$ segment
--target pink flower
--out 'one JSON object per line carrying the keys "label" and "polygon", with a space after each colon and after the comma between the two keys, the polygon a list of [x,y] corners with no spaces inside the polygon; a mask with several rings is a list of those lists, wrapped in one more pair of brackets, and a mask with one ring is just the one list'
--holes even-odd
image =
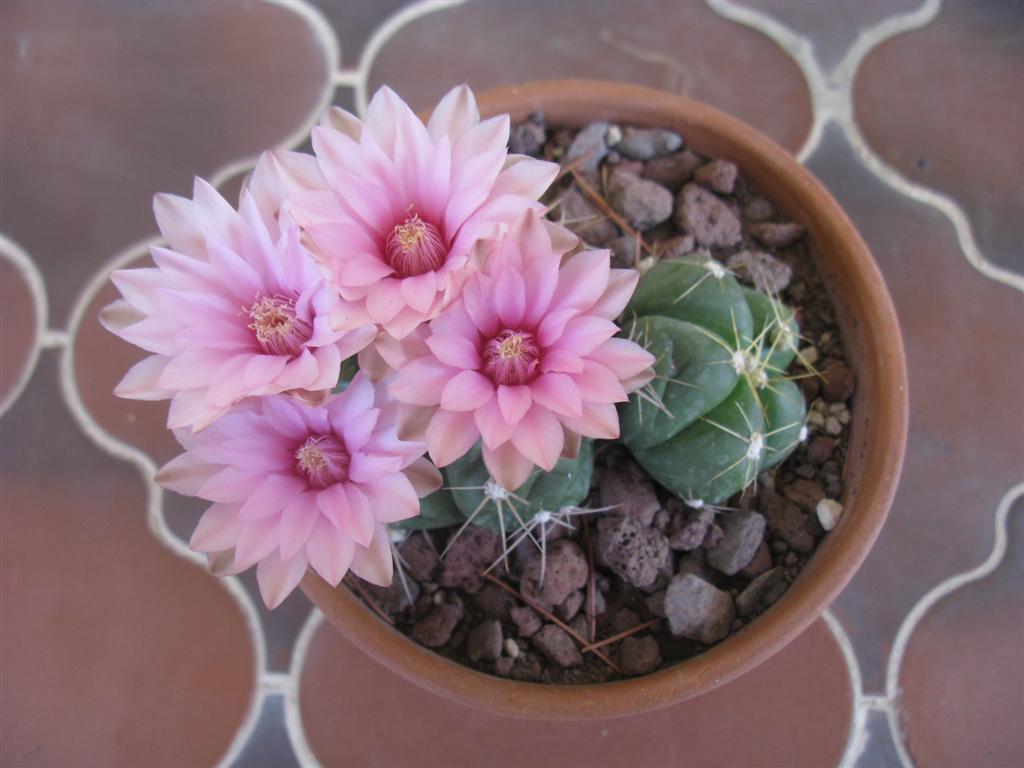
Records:
{"label": "pink flower", "polygon": [[180,429],[176,434],[187,451],[162,468],[156,479],[167,488],[214,502],[203,515],[191,539],[191,548],[208,554],[212,570],[220,575],[240,572],[255,564],[261,592],[268,607],[276,607],[296,586],[309,565],[331,585],[337,585],[349,569],[363,579],[386,587],[392,579],[392,558],[387,524],[418,515],[420,498],[440,487],[440,473],[422,457],[424,444],[398,440],[394,425],[394,405],[360,373],[345,390],[317,407],[277,395],[245,402],[199,434]]}
{"label": "pink flower", "polygon": [[[325,188],[318,190],[296,189],[292,198],[296,217],[314,242],[316,254],[330,271],[332,283],[346,301],[363,303],[371,319],[400,339],[456,298],[463,282],[476,267],[472,248],[478,240],[496,237],[527,210],[541,208],[537,200],[557,174],[557,165],[507,153],[509,118],[505,115],[481,121],[472,91],[462,85],[443,97],[426,126],[389,88],[380,89],[369,104],[364,123],[343,110],[333,109],[313,134],[313,144]],[[279,161],[288,166],[301,156],[282,154]]]}
{"label": "pink flower", "polygon": [[171,248],[151,248],[156,267],[116,271],[110,276],[124,298],[106,307],[100,317],[107,329],[153,354],[130,369],[115,391],[122,397],[137,399],[171,399],[168,427],[202,429],[247,396],[328,391],[336,385],[341,362],[373,341],[376,329],[357,313],[349,313],[354,320],[343,329],[332,328],[331,319],[351,309],[324,281],[311,255],[300,242],[300,229],[286,212],[281,212],[285,187],[271,155],[263,157],[242,197],[237,213],[211,186],[197,178],[192,200],[159,194],[153,203],[157,221]]}
{"label": "pink flower", "polygon": [[619,426],[615,403],[627,400],[627,393],[651,380],[654,358],[633,341],[614,337],[620,328],[612,321],[622,312],[634,290],[639,274],[632,270],[610,269],[609,251],[582,251],[561,263],[561,257],[573,244],[563,230],[529,213],[495,248],[483,273],[475,273],[466,283],[461,298],[430,323],[425,354],[402,364],[389,389],[398,401],[432,410],[425,432],[430,457],[441,467],[462,456],[482,437],[484,461],[493,476],[505,489],[513,490],[524,482],[535,465],[550,471],[561,455],[575,455],[581,436],[609,439],[618,438]]}

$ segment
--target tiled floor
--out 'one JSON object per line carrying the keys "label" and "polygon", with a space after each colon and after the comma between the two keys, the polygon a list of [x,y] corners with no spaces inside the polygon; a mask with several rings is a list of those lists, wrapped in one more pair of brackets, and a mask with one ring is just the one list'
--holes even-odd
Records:
{"label": "tiled floor", "polygon": [[[161,2],[9,0],[0,6],[0,531],[0,766],[410,765],[750,766],[1021,766],[1024,760],[1024,376],[1024,130],[1024,4],[1017,0],[946,2],[843,0],[543,2],[502,0],[413,4],[372,0]],[[861,572],[823,619],[761,668],[703,697],[646,717],[581,724],[509,722],[445,703],[372,663],[328,627],[299,593],[271,615],[262,610],[251,578],[215,582],[183,545],[201,508],[159,492],[149,477],[176,449],[162,426],[165,406],[116,400],[110,389],[137,353],[99,329],[95,313],[113,294],[104,277],[112,266],[146,260],[146,239],[156,234],[148,204],[154,191],[186,192],[195,173],[235,190],[254,153],[265,147],[300,145],[326,103],[358,107],[385,82],[422,108],[459,80],[478,87],[564,75],[622,79],[686,93],[742,117],[792,150],[826,183],[860,228],[885,274],[902,320],[913,387],[911,435],[902,485],[886,528]]]}

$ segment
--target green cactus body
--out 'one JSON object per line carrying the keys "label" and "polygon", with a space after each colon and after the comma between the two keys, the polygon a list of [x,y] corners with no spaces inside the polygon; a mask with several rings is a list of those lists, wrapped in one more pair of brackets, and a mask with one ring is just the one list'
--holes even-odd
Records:
{"label": "green cactus body", "polygon": [[744,288],[715,261],[696,255],[657,264],[644,275],[626,311],[626,332],[656,356],[655,377],[647,391],[633,396],[620,412],[623,440],[643,467],[664,486],[683,497],[717,504],[750,484],[759,473],[783,460],[796,447],[805,417],[805,404],[799,389],[782,375],[794,358],[798,331],[794,312],[769,296]]}
{"label": "green cactus body", "polygon": [[554,512],[583,503],[589,492],[593,469],[593,449],[591,440],[584,440],[575,459],[561,459],[549,473],[536,469],[523,485],[505,498],[496,501],[494,496],[504,494],[497,486],[488,486],[491,476],[483,461],[479,444],[461,458],[442,470],[446,486],[422,500],[420,517],[398,523],[398,527],[417,529],[442,527],[472,519],[473,524],[510,533],[517,531],[542,511]]}

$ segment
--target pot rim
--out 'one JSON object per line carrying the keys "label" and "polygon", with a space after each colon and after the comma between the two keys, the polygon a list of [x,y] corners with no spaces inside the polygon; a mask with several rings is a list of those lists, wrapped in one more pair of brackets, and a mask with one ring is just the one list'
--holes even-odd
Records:
{"label": "pot rim", "polygon": [[[603,81],[569,79],[540,81],[488,90],[477,96],[482,115],[509,113],[514,123],[541,109],[551,125],[579,125],[597,119],[678,129],[689,142],[693,133],[705,137],[695,143],[704,154],[735,159],[749,178],[780,179],[786,215],[806,224],[813,240],[827,240],[836,246],[832,253],[814,256],[826,281],[848,351],[853,338],[861,351],[855,370],[859,383],[845,472],[853,458],[858,475],[844,491],[844,513],[839,525],[818,546],[805,568],[779,601],[744,628],[699,655],[647,675],[605,683],[582,685],[558,685],[513,681],[478,672],[424,648],[377,617],[348,589],[332,588],[310,569],[300,587],[335,627],[376,661],[420,686],[461,703],[507,716],[550,719],[585,719],[633,714],[673,704],[711,690],[762,663],[801,633],[831,604],[864,560],[882,526],[895,493],[904,454],[908,425],[907,373],[901,334],[894,307],[878,267],[850,220],[823,185],[786,150],[740,120],[692,99],[636,85]],[[860,393],[872,394],[870,414]],[[764,193],[765,183],[755,182]]]}

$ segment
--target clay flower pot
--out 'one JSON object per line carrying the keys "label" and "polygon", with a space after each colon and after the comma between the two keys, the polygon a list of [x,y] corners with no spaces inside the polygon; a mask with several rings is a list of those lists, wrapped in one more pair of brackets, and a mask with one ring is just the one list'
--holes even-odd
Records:
{"label": "clay flower pot", "polygon": [[664,706],[704,693],[752,669],[790,642],[824,611],[854,575],[881,529],[896,489],[907,436],[907,377],[900,330],[886,286],[867,247],[829,192],[785,150],[742,122],[695,101],[654,90],[620,83],[566,80],[540,82],[494,90],[478,96],[484,115],[508,112],[516,123],[535,110],[544,111],[548,125],[578,127],[599,119],[634,125],[669,128],[682,134],[691,148],[704,155],[734,160],[745,175],[786,218],[806,225],[815,262],[833,301],[849,359],[858,376],[845,471],[844,513],[839,524],[824,540],[792,586],[776,604],[746,627],[698,656],[646,676],[595,685],[563,686],[511,681],[474,671],[423,648],[378,618],[346,588],[333,589],[310,570],[301,586],[336,628],[380,663],[427,689],[472,707],[519,717],[579,719],[627,715]]}

